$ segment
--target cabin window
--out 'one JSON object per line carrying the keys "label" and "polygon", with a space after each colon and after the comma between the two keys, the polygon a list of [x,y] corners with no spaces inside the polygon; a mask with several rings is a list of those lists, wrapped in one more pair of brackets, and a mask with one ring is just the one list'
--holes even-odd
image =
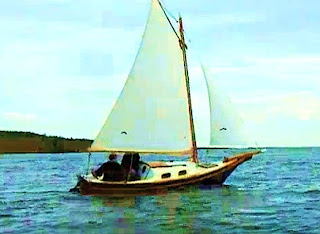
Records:
{"label": "cabin window", "polygon": [[171,173],[164,173],[166,174],[162,174],[161,178],[162,176],[162,179],[169,178],[171,177]]}
{"label": "cabin window", "polygon": [[146,166],[143,166],[142,171],[143,174],[146,170]]}
{"label": "cabin window", "polygon": [[182,175],[186,175],[187,173],[187,171],[186,170],[182,170],[180,171],[179,171],[178,175],[181,176]]}

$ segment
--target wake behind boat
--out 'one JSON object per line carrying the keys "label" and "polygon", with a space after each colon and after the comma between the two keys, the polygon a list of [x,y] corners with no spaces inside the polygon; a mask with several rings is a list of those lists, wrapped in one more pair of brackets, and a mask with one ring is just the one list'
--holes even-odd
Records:
{"label": "wake behind boat", "polygon": [[[159,0],[152,0],[150,13],[140,48],[134,64],[121,93],[100,132],[89,149],[90,152],[108,152],[114,154],[124,154],[131,155],[131,160],[128,168],[124,168],[124,175],[117,181],[107,176],[108,170],[98,177],[95,173],[78,177],[78,184],[80,193],[86,195],[117,195],[142,194],[195,184],[222,184],[237,166],[250,159],[261,151],[255,151],[243,153],[231,157],[225,158],[222,162],[210,164],[199,163],[194,127],[190,91],[186,51],[187,47],[185,43],[182,19],[180,16],[178,33],[170,21]],[[129,174],[134,165],[133,155],[137,153],[141,155],[155,154],[179,156],[190,156],[190,161],[150,162],[137,161],[135,173],[139,174],[139,179],[131,179]]]}

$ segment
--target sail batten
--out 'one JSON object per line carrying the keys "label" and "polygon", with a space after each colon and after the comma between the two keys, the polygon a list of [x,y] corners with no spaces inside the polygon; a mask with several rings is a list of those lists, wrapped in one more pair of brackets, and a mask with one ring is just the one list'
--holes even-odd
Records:
{"label": "sail batten", "polygon": [[124,87],[100,132],[91,146],[91,151],[108,151],[113,152],[117,151],[153,152],[157,153],[166,152],[170,154],[184,154],[187,152],[192,152],[193,145],[191,131],[189,122],[188,101],[184,71],[183,57],[178,38],[168,22],[166,16],[157,0],[152,0],[149,16],[139,51],[133,66],[130,72]]}

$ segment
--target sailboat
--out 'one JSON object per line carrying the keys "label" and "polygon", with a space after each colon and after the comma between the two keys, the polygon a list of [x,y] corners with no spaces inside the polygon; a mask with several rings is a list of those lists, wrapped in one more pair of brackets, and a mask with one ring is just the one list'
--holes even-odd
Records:
{"label": "sailboat", "polygon": [[157,191],[197,184],[222,184],[237,166],[250,159],[260,151],[246,152],[226,158],[221,162],[209,164],[199,163],[197,148],[192,109],[187,61],[183,24],[181,16],[178,21],[179,30],[176,30],[159,0],[152,0],[148,19],[142,41],[134,63],[126,82],[116,102],[107,119],[90,148],[89,152],[106,152],[119,154],[130,153],[138,153],[145,156],[150,155],[162,155],[181,156],[187,156],[191,159],[187,161],[182,160],[150,162],[139,162],[140,179],[131,181],[127,179],[120,181],[106,181],[95,177],[90,173],[78,177],[79,192],[84,195],[114,195],[143,194],[152,191]]}

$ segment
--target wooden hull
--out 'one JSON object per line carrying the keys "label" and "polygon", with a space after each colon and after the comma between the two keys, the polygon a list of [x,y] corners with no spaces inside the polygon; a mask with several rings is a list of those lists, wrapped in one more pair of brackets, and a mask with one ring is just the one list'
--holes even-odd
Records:
{"label": "wooden hull", "polygon": [[142,195],[163,194],[169,189],[181,188],[185,186],[201,184],[210,185],[212,184],[221,185],[236,168],[239,165],[252,158],[252,156],[259,153],[261,151],[256,151],[236,155],[230,158],[226,158],[221,164],[213,166],[202,166],[201,164],[196,167],[202,167],[197,173],[183,177],[183,178],[162,179],[154,181],[149,181],[121,182],[115,182],[90,180],[80,176],[78,182],[79,186],[79,190],[82,195],[94,195],[123,196]]}

